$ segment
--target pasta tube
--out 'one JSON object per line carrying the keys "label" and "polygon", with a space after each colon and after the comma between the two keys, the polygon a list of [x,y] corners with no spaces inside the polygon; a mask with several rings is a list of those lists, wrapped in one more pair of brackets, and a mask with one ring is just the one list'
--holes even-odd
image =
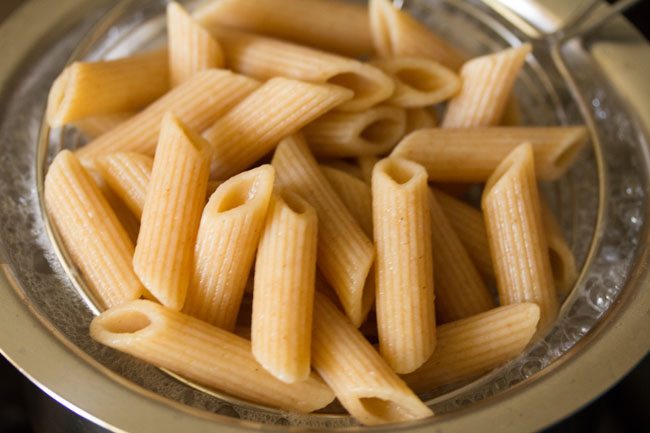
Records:
{"label": "pasta tube", "polygon": [[253,355],[264,368],[283,382],[292,383],[308,379],[311,368],[310,360],[313,300],[315,283],[317,231],[318,221],[315,210],[307,203],[296,195],[289,193],[272,196],[256,259],[251,339]]}
{"label": "pasta tube", "polygon": [[437,199],[449,222],[468,253],[471,257],[478,271],[486,278],[491,281],[495,280],[495,275],[483,215],[481,211],[462,201],[434,188],[433,190]]}
{"label": "pasta tube", "polygon": [[355,326],[361,325],[364,318],[364,290],[367,278],[374,259],[374,247],[324,176],[301,135],[294,135],[284,140],[277,148],[272,161],[280,185],[298,194],[315,208],[319,219],[317,255],[317,265],[327,280],[334,288],[347,315]]}
{"label": "pasta tube", "polygon": [[322,408],[334,400],[333,392],[315,375],[311,375],[307,380],[293,384],[286,384],[276,379],[262,368],[252,356],[250,342],[240,337],[191,317],[146,300],[137,300],[106,311],[91,322],[90,337],[101,343],[173,372],[200,384],[247,400],[288,410],[306,413]]}
{"label": "pasta tube", "polygon": [[49,127],[58,127],[83,118],[126,112],[140,109],[161,96],[170,89],[166,57],[159,52],[153,52],[115,60],[92,62],[76,62],[66,68],[55,81],[49,93],[46,114]]}
{"label": "pasta tube", "polygon": [[574,127],[504,127],[465,129],[445,129],[435,128],[419,130],[405,137],[392,152],[391,156],[412,160],[424,166],[429,174],[429,179],[433,181],[454,182],[485,182],[504,158],[515,148],[523,142],[528,142],[532,144],[535,157],[535,170],[539,178],[545,180],[555,180],[562,176],[574,162],[587,141],[587,130],[581,126]]}
{"label": "pasta tube", "polygon": [[376,164],[381,159],[376,156],[368,155],[370,156],[362,156],[357,158],[358,163],[364,180],[367,184],[371,185],[372,172]]}
{"label": "pasta tube", "polygon": [[180,122],[173,114],[167,113],[162,122],[161,131],[141,219],[141,227],[133,260],[133,265],[136,273],[147,289],[160,303],[173,310],[180,310],[183,305],[192,274],[193,256],[193,247],[197,234],[201,212],[204,204],[209,173],[210,150],[207,142]]}
{"label": "pasta tube", "polygon": [[392,57],[373,61],[372,65],[377,67],[390,76],[395,82],[395,90],[393,95],[388,99],[388,103],[407,108],[418,108],[433,105],[451,98],[460,90],[461,82],[458,76],[453,72],[435,61],[416,57]]}
{"label": "pasta tube", "polygon": [[346,111],[362,111],[380,103],[391,96],[395,86],[393,80],[377,68],[359,61],[282,41],[213,27],[212,32],[219,39],[225,54],[226,66],[237,72],[260,80],[264,80],[278,76],[314,83],[326,83],[338,85],[349,89],[354,92],[354,97],[337,108]]}
{"label": "pasta tube", "polygon": [[352,97],[351,92],[338,86],[313,84],[279,77],[268,81],[221,118],[204,133],[204,137],[209,141],[214,150],[214,156],[212,164],[212,176],[218,179],[225,179],[247,168],[273,149],[283,138],[296,132],[308,123]]}
{"label": "pasta tube", "polygon": [[226,330],[233,330],[265,219],[275,177],[273,168],[267,164],[233,177],[218,187],[203,211],[196,243],[194,270],[183,311],[188,314]]}
{"label": "pasta tube", "polygon": [[574,256],[572,251],[566,240],[561,227],[545,201],[541,199],[541,209],[544,228],[549,249],[549,255],[552,273],[556,289],[560,295],[565,295],[569,292],[576,280],[578,275]]}
{"label": "pasta tube", "polygon": [[315,296],[312,353],[313,364],[315,369],[332,389],[341,403],[354,417],[364,424],[374,425],[425,418],[434,415],[391,369],[359,331],[346,319],[326,296],[317,292]]}
{"label": "pasta tube", "polygon": [[330,112],[305,127],[303,133],[313,153],[320,157],[351,157],[363,155],[375,155],[389,152],[404,135],[406,120],[405,110],[392,106],[377,106],[365,111],[352,113],[342,112]]}
{"label": "pasta tube", "polygon": [[427,183],[426,171],[420,166],[410,161],[394,159],[384,159],[376,164],[372,175],[373,215],[375,242],[377,250],[376,273],[376,309],[381,355],[397,373],[407,373],[415,370],[431,356],[435,347],[434,277],[431,238],[430,198]]}
{"label": "pasta tube", "polygon": [[431,230],[432,238],[434,277],[436,292],[436,310],[439,323],[445,323],[471,316],[494,308],[494,304],[489,293],[467,251],[461,242],[438,202],[436,195],[431,190],[430,195]]}
{"label": "pasta tube", "polygon": [[554,320],[558,310],[558,303],[551,271],[547,242],[544,232],[534,167],[532,146],[527,143],[516,148],[497,168],[486,184],[482,200],[482,204],[489,242],[496,273],[499,296],[502,305],[524,302],[536,302],[541,309],[540,330],[544,330]]}
{"label": "pasta tube", "polygon": [[345,2],[328,0],[303,0],[297,1],[275,0],[223,0],[210,3],[196,11],[197,18],[207,26],[225,26],[284,39],[353,57],[369,53],[372,49],[367,11],[364,7]]}
{"label": "pasta tube", "polygon": [[190,78],[198,72],[213,68],[219,68],[223,66],[223,53],[219,44],[206,29],[202,28],[185,10],[182,6],[175,2],[170,2],[167,7],[167,19],[169,62],[169,73],[172,87],[175,87]]}
{"label": "pasta tube", "polygon": [[328,160],[322,161],[324,165],[344,172],[358,179],[362,180],[362,174],[359,166],[352,162],[345,161],[345,160],[334,159],[332,160]]}
{"label": "pasta tube", "polygon": [[134,215],[141,219],[153,166],[153,160],[150,156],[134,153],[114,153],[98,159],[95,164],[97,168],[111,188],[126,205]]}
{"label": "pasta tube", "polygon": [[500,124],[500,125],[507,126],[517,127],[522,125],[521,112],[518,100],[514,94],[511,94],[506,105]]}
{"label": "pasta tube", "polygon": [[464,62],[464,57],[461,53],[408,14],[395,7],[390,0],[370,0],[369,5],[370,26],[373,44],[376,51],[380,56],[386,58],[407,56],[428,58],[440,63],[453,70],[458,70]]}
{"label": "pasta tube", "polygon": [[57,155],[49,168],[45,181],[45,203],[46,209],[75,264],[81,272],[88,287],[98,299],[102,308],[109,307],[140,297],[143,289],[131,266],[134,249],[131,240],[96,184],[71,152],[64,150]]}
{"label": "pasta tube", "polygon": [[119,113],[102,116],[88,117],[78,120],[72,123],[72,125],[79,130],[82,135],[88,140],[92,140],[116,127],[127,120],[135,114],[132,113]]}
{"label": "pasta tube", "polygon": [[429,392],[440,386],[468,380],[485,373],[520,355],[535,334],[540,316],[540,308],[532,303],[522,303],[499,307],[477,315],[439,326],[437,332],[437,347],[433,355],[424,365],[414,372],[402,377],[416,392]]}
{"label": "pasta tube", "polygon": [[117,152],[135,152],[152,155],[154,154],[161,123],[164,114],[169,111],[174,113],[192,130],[203,131],[236,104],[259,86],[257,82],[249,78],[222,70],[209,70],[197,74],[190,80],[175,88],[142,111],[125,122],[97,138],[76,151],[78,157],[85,159],[93,159],[99,156]]}
{"label": "pasta tube", "polygon": [[475,58],[465,63],[461,69],[460,74],[463,83],[460,92],[449,102],[441,127],[446,128],[472,128],[492,126],[496,125],[501,121],[508,101],[518,74],[522,68],[526,57],[532,50],[532,46],[528,43],[518,47],[512,48],[488,55]]}
{"label": "pasta tube", "polygon": [[435,115],[432,111],[425,108],[417,108],[413,109],[406,109],[406,124],[405,135],[409,134],[417,130],[427,128],[432,128],[437,126],[437,120]]}
{"label": "pasta tube", "polygon": [[347,173],[335,168],[321,165],[320,169],[327,180],[368,237],[372,240],[373,234],[372,203],[372,196],[370,188],[365,182]]}

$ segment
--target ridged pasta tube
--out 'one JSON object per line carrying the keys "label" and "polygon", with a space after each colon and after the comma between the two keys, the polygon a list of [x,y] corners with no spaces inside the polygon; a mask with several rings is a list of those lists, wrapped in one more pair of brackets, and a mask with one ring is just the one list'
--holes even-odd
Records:
{"label": "ridged pasta tube", "polygon": [[149,185],[153,164],[153,158],[146,155],[135,153],[115,153],[99,158],[96,162],[97,168],[111,188],[133,213],[136,217],[141,218]]}
{"label": "ridged pasta tube", "polygon": [[321,170],[324,175],[350,212],[369,238],[372,239],[373,235],[372,202],[372,195],[370,186],[363,181],[343,171],[336,168],[321,165]]}

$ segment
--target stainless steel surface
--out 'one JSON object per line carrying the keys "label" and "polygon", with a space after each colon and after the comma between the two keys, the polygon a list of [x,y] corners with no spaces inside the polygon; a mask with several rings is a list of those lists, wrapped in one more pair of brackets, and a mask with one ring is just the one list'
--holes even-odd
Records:
{"label": "stainless steel surface", "polygon": [[[57,258],[39,205],[40,179],[47,161],[60,146],[75,145],[76,136],[70,131],[49,131],[40,124],[48,86],[72,54],[93,57],[135,49],[158,39],[162,1],[140,1],[137,7],[122,1],[96,28],[95,24],[113,2],[98,0],[89,4],[80,0],[30,1],[0,28],[0,51],[6,59],[0,67],[1,110],[0,241],[7,249],[0,280],[0,351],[58,401],[101,425],[116,431],[200,431],[217,428],[224,432],[258,429],[263,421],[267,430],[284,431],[286,423],[316,427],[333,426],[356,430],[347,417],[332,415],[299,416],[251,407],[225,396],[204,394],[154,368],[94,344],[87,336],[87,325],[94,311],[78,290],[83,288],[72,267]],[[610,87],[610,78],[599,71],[607,71],[606,61],[597,63],[591,54],[608,34],[625,34],[626,48],[639,43],[639,37],[620,19],[589,39],[568,41],[554,50],[547,39],[535,41],[535,59],[529,62],[517,88],[526,120],[532,123],[590,123],[595,145],[561,183],[544,186],[547,193],[554,199],[583,269],[580,281],[564,305],[556,328],[519,359],[477,381],[434,398],[430,402],[441,415],[431,420],[371,430],[454,431],[534,431],[564,416],[608,388],[650,349],[650,302],[648,264],[648,161],[646,133],[635,118],[635,97]],[[505,20],[478,3],[407,1],[405,5],[472,53],[489,51],[545,34],[529,22]],[[626,61],[633,65],[645,59],[629,51]],[[426,5],[439,2],[444,8],[434,14]],[[541,17],[556,16],[545,9]]]}

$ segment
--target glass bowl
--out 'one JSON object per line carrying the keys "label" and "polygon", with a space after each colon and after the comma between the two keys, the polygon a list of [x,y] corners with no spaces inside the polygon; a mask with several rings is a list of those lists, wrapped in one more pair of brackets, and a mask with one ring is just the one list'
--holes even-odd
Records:
{"label": "glass bowl", "polygon": [[[199,431],[219,426],[219,431],[282,430],[291,425],[298,431],[316,429],[365,429],[334,406],[316,414],[300,415],[254,405],[189,383],[181,378],[93,342],[88,335],[88,325],[98,310],[60,244],[43,210],[43,177],[50,160],[63,148],[73,148],[83,143],[74,128],[49,130],[42,121],[47,94],[53,80],[70,60],[119,57],[164,43],[164,0],[110,2],[101,0],[87,4],[81,0],[65,0],[55,3],[37,0],[24,6],[0,31],[0,40],[12,40],[12,52],[0,70],[2,87],[0,137],[0,327],[0,351],[42,388],[76,412],[112,430],[139,431]],[[534,54],[527,62],[515,86],[524,125],[588,125],[592,143],[562,180],[541,186],[562,224],[581,271],[574,288],[566,298],[554,327],[518,358],[476,380],[447,387],[424,396],[437,415],[430,419],[370,430],[424,431],[434,427],[444,431],[484,430],[517,431],[537,429],[564,416],[610,386],[650,349],[650,338],[644,331],[650,323],[647,260],[648,168],[647,136],[635,113],[629,100],[614,88],[607,73],[591,55],[591,49],[607,32],[593,36],[560,39],[557,35],[533,38]],[[483,2],[451,0],[410,0],[403,6],[471,55],[485,54],[532,38],[529,28]],[[630,32],[624,22],[618,30]]]}

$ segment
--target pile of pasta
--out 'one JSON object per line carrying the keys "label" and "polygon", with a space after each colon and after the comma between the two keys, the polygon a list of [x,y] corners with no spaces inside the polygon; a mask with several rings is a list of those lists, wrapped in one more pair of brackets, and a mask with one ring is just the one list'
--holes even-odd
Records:
{"label": "pile of pasta", "polygon": [[[45,182],[46,209],[68,253],[103,312],[90,323],[93,339],[209,387],[261,404],[306,413],[325,407],[336,398],[361,423],[370,425],[426,418],[433,414],[416,394],[476,377],[519,355],[535,335],[551,325],[558,311],[558,293],[570,289],[576,277],[575,261],[556,221],[540,199],[537,181],[561,178],[587,142],[584,127],[518,127],[512,88],[532,46],[525,44],[471,60],[387,0],[371,0],[368,6],[321,0],[219,0],[204,5],[191,15],[175,2],[168,5],[168,47],[116,60],[71,63],[56,80],[48,100],[47,119],[51,127],[76,126],[90,140],[74,152],[62,150],[50,165]],[[452,184],[484,183],[481,211],[449,193]],[[432,107],[447,104],[439,127]],[[498,303],[489,289],[497,287]]]}

